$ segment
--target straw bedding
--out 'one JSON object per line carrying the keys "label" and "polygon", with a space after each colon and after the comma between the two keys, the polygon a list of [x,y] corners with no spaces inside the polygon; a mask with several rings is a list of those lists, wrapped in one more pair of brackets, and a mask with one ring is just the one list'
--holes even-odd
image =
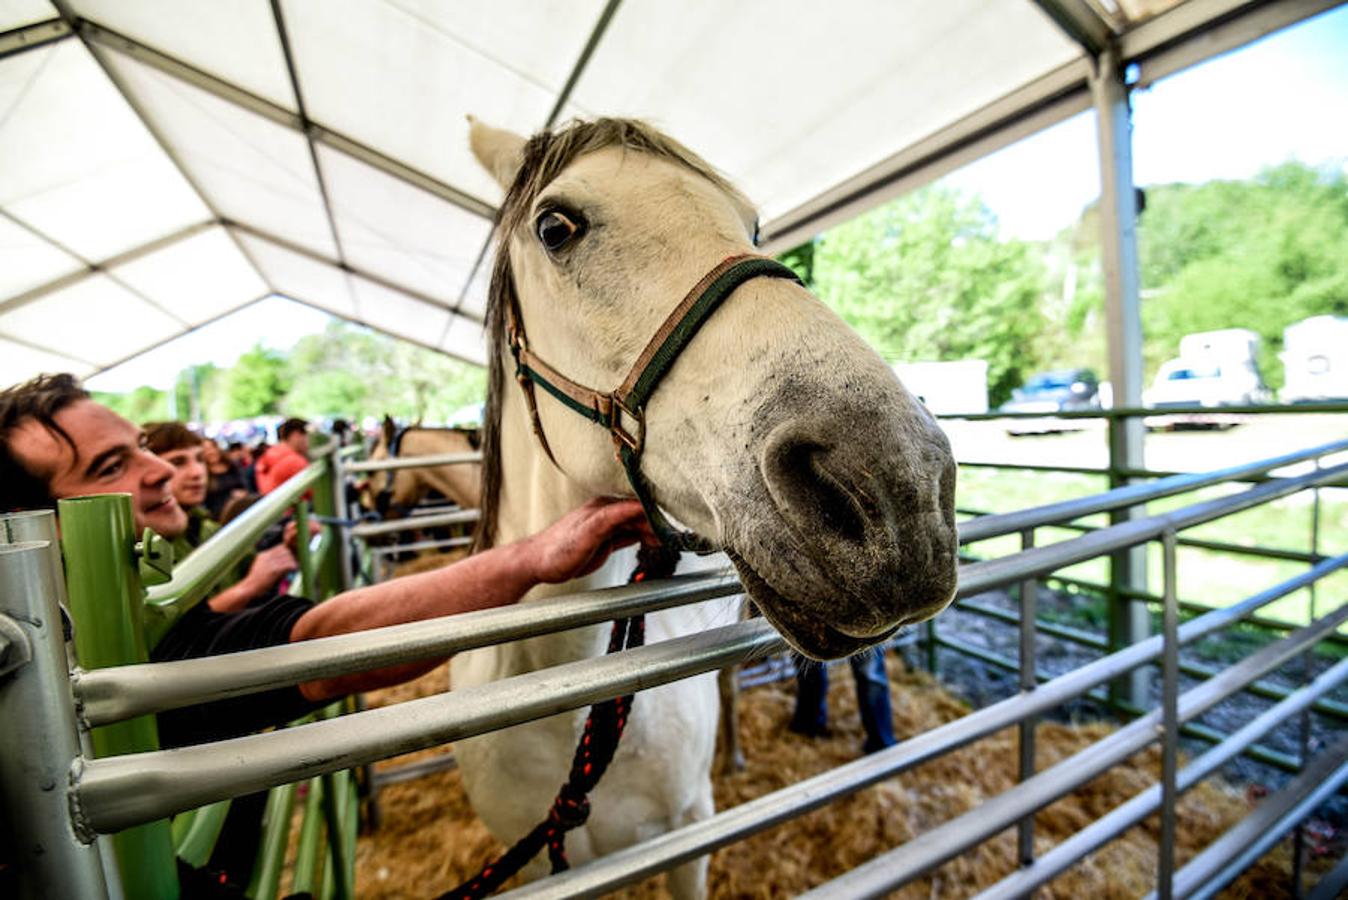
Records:
{"label": "straw bedding", "polygon": [[[974,807],[1016,783],[1016,733],[1010,729],[714,854],[709,889],[713,898],[772,898],[793,896]],[[471,814],[455,771],[385,788],[381,793],[383,825],[376,833],[360,837],[358,852],[358,896],[365,898],[422,898],[434,896],[472,874],[502,849]],[[825,739],[806,739],[785,730],[794,702],[791,682],[754,687],[740,696],[740,735],[748,765],[745,771],[716,780],[717,809],[731,807],[857,758],[862,738],[850,677],[844,671],[832,680],[829,702],[833,735]],[[1102,899],[1136,897],[1154,888],[1159,820],[1153,817],[1047,886],[1038,897]],[[1036,846],[1040,853],[1157,780],[1160,769],[1160,751],[1152,747],[1036,816]],[[903,898],[967,897],[1009,873],[1015,865],[1015,833],[1009,830],[895,894]],[[925,673],[910,672],[893,656],[889,661],[897,734],[901,740],[966,714],[969,708]],[[1177,864],[1181,865],[1250,810],[1244,794],[1212,779],[1183,798]],[[1224,896],[1270,898],[1288,896],[1289,841],[1249,870]],[[1047,767],[1107,734],[1109,726],[1044,723],[1038,728],[1038,767]],[[442,690],[447,679],[444,667],[416,682],[372,696],[370,705],[386,705]],[[623,893],[624,897],[649,898],[668,896],[658,877]],[[417,758],[448,750],[441,748],[397,760]]]}

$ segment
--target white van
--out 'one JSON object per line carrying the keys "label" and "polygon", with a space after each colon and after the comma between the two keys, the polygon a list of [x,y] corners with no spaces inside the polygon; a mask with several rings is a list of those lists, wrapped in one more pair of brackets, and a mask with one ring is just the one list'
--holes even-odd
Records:
{"label": "white van", "polygon": [[1180,342],[1181,356],[1163,363],[1150,389],[1144,393],[1144,403],[1150,407],[1250,405],[1267,402],[1271,396],[1259,370],[1256,358],[1260,340],[1256,333],[1247,329],[1225,329],[1186,335]]}

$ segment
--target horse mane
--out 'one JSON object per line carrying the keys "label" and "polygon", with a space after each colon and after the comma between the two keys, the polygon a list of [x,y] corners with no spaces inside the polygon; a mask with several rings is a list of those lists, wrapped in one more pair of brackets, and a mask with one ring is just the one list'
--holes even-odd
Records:
{"label": "horse mane", "polygon": [[497,249],[493,264],[484,323],[490,351],[487,400],[483,426],[481,512],[474,536],[473,552],[493,546],[496,536],[502,473],[501,446],[501,409],[508,380],[506,376],[505,311],[513,301],[515,288],[509,254],[510,238],[523,223],[539,194],[576,158],[605,148],[619,147],[673,161],[712,182],[747,209],[751,206],[739,191],[705,161],[683,145],[640,120],[601,117],[592,121],[573,120],[555,131],[543,131],[528,139],[521,152],[522,162],[498,210],[495,226]]}

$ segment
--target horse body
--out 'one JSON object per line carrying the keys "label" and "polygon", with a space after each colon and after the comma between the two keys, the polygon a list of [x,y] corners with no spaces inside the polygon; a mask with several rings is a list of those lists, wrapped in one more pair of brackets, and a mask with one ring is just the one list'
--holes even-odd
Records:
{"label": "horse body", "polygon": [[[481,465],[475,462],[445,465],[407,468],[372,473],[361,493],[361,502],[364,507],[385,514],[391,509],[411,509],[432,489],[466,509],[478,508],[480,503]],[[479,433],[476,429],[454,428],[433,428],[416,425],[400,429],[386,416],[380,438],[369,455],[372,460],[385,459],[390,456],[409,457],[476,452],[480,447]]]}
{"label": "horse body", "polygon": [[[819,659],[843,656],[887,638],[900,626],[932,616],[952,599],[955,584],[954,465],[945,436],[879,357],[804,288],[784,279],[759,278],[739,285],[681,354],[645,407],[640,472],[659,506],[731,557],[750,596],[797,650]],[[603,119],[530,140],[474,123],[471,142],[480,161],[507,188],[487,317],[493,355],[484,449],[483,519],[479,534],[488,543],[514,540],[535,532],[590,497],[633,494],[609,433],[539,389],[535,418],[507,372],[506,309],[526,322],[532,351],[574,383],[616,388],[679,299],[721,261],[747,252],[756,226],[748,202],[690,151],[640,123]],[[639,693],[616,759],[592,797],[591,819],[567,840],[573,863],[617,849],[712,813],[710,782],[716,703],[714,675]],[[470,800],[489,827],[508,844],[540,821],[565,777],[585,712],[580,711],[465,741],[456,747]],[[599,627],[460,654],[450,665],[455,688],[602,654],[608,629]],[[648,641],[690,633],[707,624],[698,610],[674,610],[650,618]],[[675,896],[698,897],[705,892],[705,858],[671,874]],[[536,589],[526,600],[606,582],[593,576],[584,583]]]}

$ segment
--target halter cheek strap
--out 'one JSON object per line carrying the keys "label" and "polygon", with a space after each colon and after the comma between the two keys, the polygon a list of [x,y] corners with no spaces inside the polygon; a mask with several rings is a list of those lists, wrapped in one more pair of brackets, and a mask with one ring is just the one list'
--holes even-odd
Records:
{"label": "halter cheek strap", "polygon": [[619,459],[655,533],[670,547],[699,552],[711,552],[712,544],[700,536],[676,530],[658,507],[639,467],[645,444],[645,406],[661,381],[702,325],[739,286],[757,277],[785,278],[800,283],[798,276],[789,268],[769,258],[751,254],[728,257],[704,276],[672,311],[644,349],[619,388],[605,394],[572,381],[531,351],[514,295],[506,309],[507,338],[516,364],[516,379],[522,388],[536,437],[549,458],[556,464],[538,413],[535,384],[574,411],[609,430]]}

